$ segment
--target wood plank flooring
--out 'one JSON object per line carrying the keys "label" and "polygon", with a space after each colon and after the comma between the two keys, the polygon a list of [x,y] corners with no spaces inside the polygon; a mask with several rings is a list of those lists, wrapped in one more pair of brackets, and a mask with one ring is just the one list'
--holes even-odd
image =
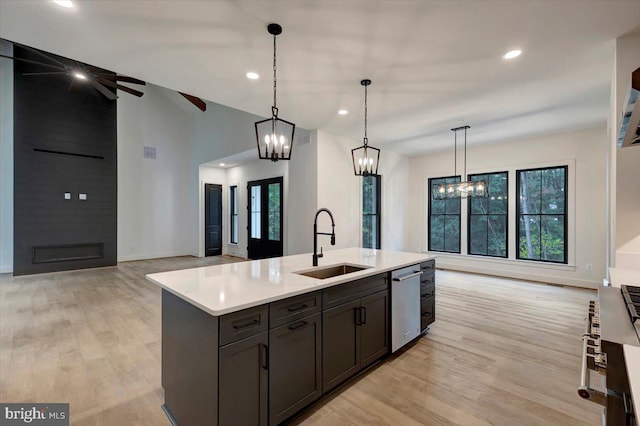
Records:
{"label": "wood plank flooring", "polygon": [[[596,405],[580,399],[575,392],[579,377],[582,326],[588,300],[596,297],[593,291],[445,271],[437,271],[436,321],[429,333],[399,355],[392,356],[352,384],[293,420],[294,425],[600,425],[600,410]],[[181,257],[121,263],[116,267],[20,277],[0,276],[0,402],[70,402],[72,425],[170,425],[161,409],[163,393],[160,383],[160,289],[144,279],[146,273],[237,261],[230,257],[195,258]]]}

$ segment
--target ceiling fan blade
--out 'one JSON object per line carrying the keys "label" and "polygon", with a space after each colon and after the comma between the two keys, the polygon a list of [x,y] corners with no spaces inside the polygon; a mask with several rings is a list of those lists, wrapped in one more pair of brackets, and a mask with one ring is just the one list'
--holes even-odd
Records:
{"label": "ceiling fan blade", "polygon": [[36,49],[32,48],[28,46],[19,44],[18,46],[19,46],[43,58],[56,64],[61,67],[66,68],[67,66],[66,64],[42,52]]}
{"label": "ceiling fan blade", "polygon": [[4,57],[5,58],[14,60],[33,64],[45,67],[62,71],[66,71],[66,68],[54,65],[39,62],[26,59],[18,58],[0,54],[0,57]]}
{"label": "ceiling fan blade", "polygon": [[68,89],[69,92],[73,92],[79,90],[79,88],[84,84],[80,80],[76,78],[72,78],[71,82]]}
{"label": "ceiling fan blade", "polygon": [[114,100],[118,97],[111,91],[104,86],[104,85],[97,81],[92,78],[87,79],[96,89],[97,90],[110,100]]}
{"label": "ceiling fan blade", "polygon": [[57,72],[46,72],[28,73],[24,73],[21,75],[26,76],[30,76],[49,75],[66,75],[69,73],[65,71],[59,71]]}
{"label": "ceiling fan blade", "polygon": [[96,80],[100,83],[110,87],[116,88],[138,97],[143,97],[144,93],[134,89],[124,86],[102,78],[97,78]]}
{"label": "ceiling fan blade", "polygon": [[100,78],[113,81],[118,81],[142,85],[146,85],[146,82],[132,77],[118,75],[99,73],[94,74]]}
{"label": "ceiling fan blade", "polygon": [[205,112],[207,108],[206,103],[201,99],[197,97],[180,92],[177,92],[181,95],[194,105],[203,112]]}

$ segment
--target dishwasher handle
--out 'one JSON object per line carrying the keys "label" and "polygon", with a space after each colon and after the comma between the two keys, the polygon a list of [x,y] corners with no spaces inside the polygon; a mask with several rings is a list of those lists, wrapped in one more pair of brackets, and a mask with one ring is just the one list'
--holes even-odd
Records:
{"label": "dishwasher handle", "polygon": [[405,276],[393,278],[393,281],[401,282],[402,281],[415,277],[422,275],[423,272],[421,271],[414,271],[413,273],[405,275]]}

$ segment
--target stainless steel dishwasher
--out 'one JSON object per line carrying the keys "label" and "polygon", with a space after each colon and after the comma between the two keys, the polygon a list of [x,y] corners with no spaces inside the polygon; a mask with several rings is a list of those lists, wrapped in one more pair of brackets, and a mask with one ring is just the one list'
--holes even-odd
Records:
{"label": "stainless steel dishwasher", "polygon": [[391,321],[392,337],[391,335],[392,352],[396,351],[415,338],[420,334],[420,278],[422,272],[419,264],[396,270],[391,272],[391,312],[392,314]]}

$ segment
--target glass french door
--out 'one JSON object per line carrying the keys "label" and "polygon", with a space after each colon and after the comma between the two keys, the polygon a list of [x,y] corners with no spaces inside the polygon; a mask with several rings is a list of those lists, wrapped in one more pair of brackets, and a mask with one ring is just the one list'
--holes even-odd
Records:
{"label": "glass french door", "polygon": [[282,256],[283,252],[283,177],[279,177],[248,182],[248,258],[253,259],[259,259]]}

